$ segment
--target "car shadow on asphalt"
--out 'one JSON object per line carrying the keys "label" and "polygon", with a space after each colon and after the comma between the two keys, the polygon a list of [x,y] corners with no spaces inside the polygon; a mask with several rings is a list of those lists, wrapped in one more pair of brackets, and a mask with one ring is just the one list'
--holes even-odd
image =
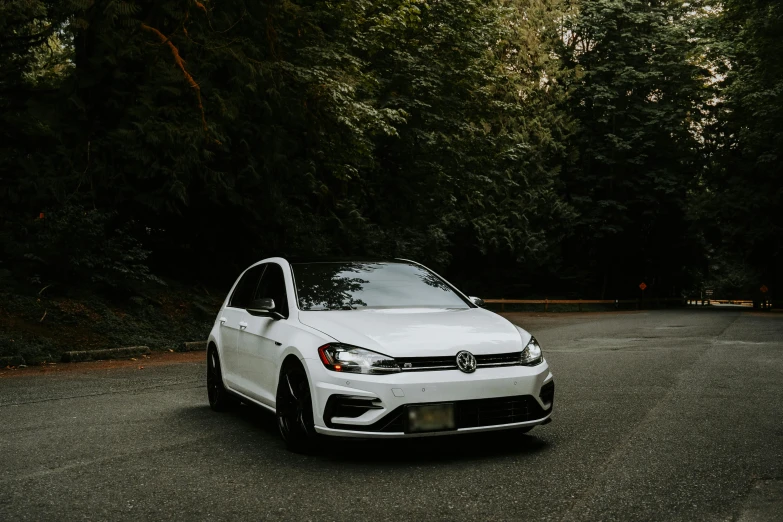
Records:
{"label": "car shadow on asphalt", "polygon": [[[547,451],[551,447],[547,441],[536,436],[536,430],[544,431],[547,427],[539,427],[526,435],[514,430],[405,439],[368,439],[324,437],[317,452],[309,457],[328,462],[338,462],[356,464],[408,465],[424,462],[449,462],[530,456]],[[234,407],[228,412],[220,414],[211,411],[208,406],[189,407],[179,410],[180,419],[199,424],[202,429],[205,423],[213,425],[216,429],[241,432],[254,437],[269,450],[271,445],[283,455],[289,455],[279,434],[276,419],[273,413],[256,406],[243,404]],[[233,437],[221,437],[220,444],[232,444]],[[216,426],[211,422],[219,419],[220,425]]]}

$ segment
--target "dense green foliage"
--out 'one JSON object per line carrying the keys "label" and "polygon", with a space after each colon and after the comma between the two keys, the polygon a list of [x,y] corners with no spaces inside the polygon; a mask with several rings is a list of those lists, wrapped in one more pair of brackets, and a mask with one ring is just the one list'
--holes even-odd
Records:
{"label": "dense green foliage", "polygon": [[[687,281],[686,266],[698,261],[698,252],[693,252],[686,219],[687,195],[694,183],[699,167],[699,143],[692,126],[705,97],[707,72],[692,60],[699,47],[699,40],[689,37],[686,19],[692,6],[679,0],[643,1],[584,0],[571,28],[573,35],[568,42],[568,56],[579,73],[570,103],[573,115],[580,125],[572,144],[580,154],[563,175],[566,199],[579,211],[580,218],[575,226],[575,239],[569,253],[579,265],[601,283],[602,295],[614,296],[644,280],[656,284],[661,294],[678,295]],[[589,265],[584,264],[584,252],[588,252]]]}
{"label": "dense green foliage", "polygon": [[[783,27],[783,5],[774,0],[726,0],[723,15],[718,21],[715,46],[718,60],[715,66],[721,78],[714,119],[708,133],[710,160],[703,179],[705,188],[695,209],[701,220],[700,227],[709,239],[712,274],[726,291],[739,295],[759,295],[760,281],[774,291],[783,285],[783,42],[779,36]],[[782,298],[778,289],[776,299]]]}
{"label": "dense green foliage", "polygon": [[251,261],[270,254],[369,255],[412,257],[443,270],[468,289],[496,296],[553,293],[613,297],[637,296],[643,279],[657,296],[681,295],[721,275],[723,266],[746,275],[748,285],[774,281],[781,262],[780,160],[783,78],[775,34],[783,15],[774,1],[727,0],[726,5],[676,0],[335,0],[222,0],[0,0],[0,238],[3,248],[2,268],[34,283],[91,281],[117,290],[159,276],[224,283]]}

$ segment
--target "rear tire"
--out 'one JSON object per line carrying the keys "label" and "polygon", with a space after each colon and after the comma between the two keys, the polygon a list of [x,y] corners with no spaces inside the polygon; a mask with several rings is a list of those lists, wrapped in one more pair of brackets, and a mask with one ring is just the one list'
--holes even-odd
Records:
{"label": "rear tire", "polygon": [[313,453],[318,449],[320,437],[315,430],[314,425],[313,408],[310,388],[306,373],[300,363],[297,361],[286,364],[281,372],[276,399],[276,413],[279,431],[289,450],[298,453]]}
{"label": "rear tire", "polygon": [[222,378],[222,374],[219,356],[216,348],[212,344],[207,351],[207,388],[209,403],[212,410],[220,412],[228,410],[234,402],[228,391],[225,387]]}

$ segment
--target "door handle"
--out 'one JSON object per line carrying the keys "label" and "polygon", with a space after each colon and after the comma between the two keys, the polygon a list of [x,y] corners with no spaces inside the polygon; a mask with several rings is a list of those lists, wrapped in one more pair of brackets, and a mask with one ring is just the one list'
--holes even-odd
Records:
{"label": "door handle", "polygon": [[247,328],[248,324],[247,322],[240,322],[239,325],[240,329],[244,330],[245,329]]}
{"label": "door handle", "polygon": [[221,317],[219,320],[220,324],[222,325],[226,323],[227,319],[225,317]]}

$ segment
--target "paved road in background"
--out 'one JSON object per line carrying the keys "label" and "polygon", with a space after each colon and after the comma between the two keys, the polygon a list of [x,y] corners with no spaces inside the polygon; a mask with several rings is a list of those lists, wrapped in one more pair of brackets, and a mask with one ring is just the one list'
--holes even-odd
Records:
{"label": "paved road in background", "polygon": [[783,520],[783,316],[725,309],[605,314],[521,314],[508,316],[537,335],[556,376],[555,422],[524,435],[489,434],[393,442],[335,442],[319,457],[287,453],[278,437],[272,415],[245,406],[222,415],[208,409],[202,363],[0,378],[0,520],[130,520],[153,519],[208,520],[250,519],[257,520],[601,520],[762,521]]}

